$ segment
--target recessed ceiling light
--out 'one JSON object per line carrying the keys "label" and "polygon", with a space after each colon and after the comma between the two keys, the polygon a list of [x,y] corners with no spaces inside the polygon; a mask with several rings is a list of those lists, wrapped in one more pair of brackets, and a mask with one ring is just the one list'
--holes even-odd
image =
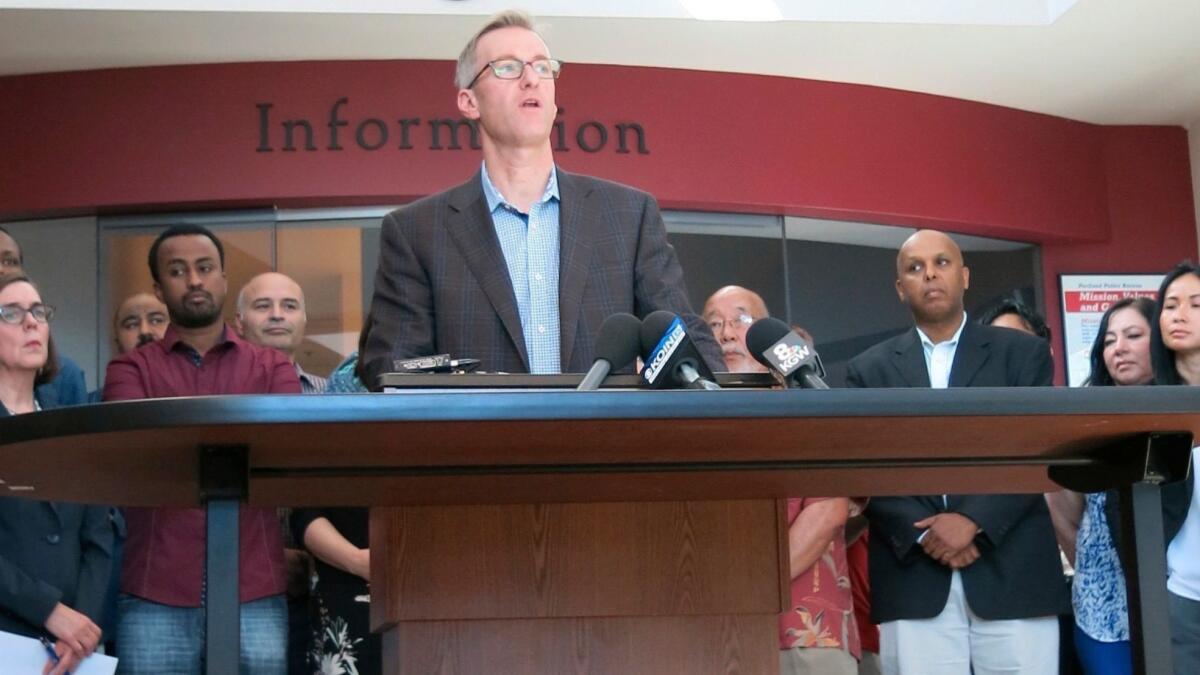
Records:
{"label": "recessed ceiling light", "polygon": [[783,16],[777,4],[772,0],[680,0],[680,4],[696,19],[722,21],[783,21]]}

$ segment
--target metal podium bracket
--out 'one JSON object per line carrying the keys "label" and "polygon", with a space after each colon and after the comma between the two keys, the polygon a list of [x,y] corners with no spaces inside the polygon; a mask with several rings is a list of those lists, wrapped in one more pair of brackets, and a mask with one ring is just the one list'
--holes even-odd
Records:
{"label": "metal podium bracket", "polygon": [[1173,674],[1167,581],[1166,544],[1164,535],[1160,484],[1149,480],[1122,486],[1119,490],[1122,547],[1126,548],[1121,560],[1124,567],[1134,673],[1141,675],[1169,675]]}
{"label": "metal podium bracket", "polygon": [[1050,478],[1060,485],[1078,492],[1093,493],[1117,489],[1120,518],[1120,543],[1125,577],[1134,673],[1141,675],[1171,675],[1173,671],[1168,607],[1166,553],[1161,496],[1163,484],[1176,483],[1185,479],[1190,472],[1193,436],[1190,432],[1148,432],[1116,441],[1090,454],[1096,461],[1092,466],[1051,466],[1048,470]]}
{"label": "metal podium bracket", "polygon": [[239,672],[240,640],[239,565],[239,519],[240,505],[248,495],[249,468],[248,449],[247,445],[204,445],[199,448],[199,496],[206,509],[205,626],[206,635],[205,656],[206,671],[211,674],[234,675]]}
{"label": "metal podium bracket", "polygon": [[1092,451],[1088,455],[1096,461],[1085,465],[1053,465],[1048,468],[1048,477],[1060,486],[1082,493],[1098,492],[1138,483],[1162,484],[1185,480],[1191,469],[1191,451],[1194,435],[1185,431],[1147,432],[1120,439]]}
{"label": "metal podium bracket", "polygon": [[202,502],[219,499],[245,500],[248,494],[249,476],[249,451],[247,445],[202,445],[199,449],[199,497]]}

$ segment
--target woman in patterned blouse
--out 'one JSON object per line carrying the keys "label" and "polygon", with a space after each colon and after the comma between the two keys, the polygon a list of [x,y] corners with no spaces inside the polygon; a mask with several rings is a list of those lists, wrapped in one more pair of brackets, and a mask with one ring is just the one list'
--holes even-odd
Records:
{"label": "woman in patterned blouse", "polygon": [[[1113,495],[1100,492],[1083,495],[1068,492],[1065,500],[1071,513],[1066,519],[1078,524],[1075,551],[1075,575],[1072,587],[1072,597],[1075,617],[1074,640],[1081,664],[1088,675],[1124,675],[1132,673],[1132,660],[1125,584],[1122,567],[1105,512],[1106,503]],[[1154,303],[1149,298],[1124,298],[1111,306],[1102,317],[1090,357],[1091,371],[1088,386],[1122,386],[1150,384],[1154,378],[1150,350]]]}

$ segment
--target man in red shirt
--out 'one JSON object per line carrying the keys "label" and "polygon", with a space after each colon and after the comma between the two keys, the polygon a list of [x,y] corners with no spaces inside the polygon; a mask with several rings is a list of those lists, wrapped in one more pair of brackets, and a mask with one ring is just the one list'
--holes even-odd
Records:
{"label": "man in red shirt", "polygon": [[789,531],[791,598],[788,611],[780,615],[780,675],[858,675],[857,659],[861,656],[860,638],[853,608],[846,554],[844,530],[848,516],[861,510],[859,503],[846,498],[793,498],[787,500]]}
{"label": "man in red shirt", "polygon": [[[227,290],[223,248],[218,238],[202,226],[182,225],[166,229],[150,248],[149,265],[156,295],[167,306],[170,324],[162,339],[116,357],[106,368],[104,401],[219,394],[301,393],[294,365],[280,352],[245,342],[223,322],[221,313]],[[201,674],[202,670],[205,583],[204,568],[206,514],[200,508],[131,508],[126,511],[128,528],[118,605],[118,650],[122,675]],[[274,509],[242,507],[239,518],[239,599],[241,603],[241,673],[245,675],[285,675],[287,634],[283,545]]]}

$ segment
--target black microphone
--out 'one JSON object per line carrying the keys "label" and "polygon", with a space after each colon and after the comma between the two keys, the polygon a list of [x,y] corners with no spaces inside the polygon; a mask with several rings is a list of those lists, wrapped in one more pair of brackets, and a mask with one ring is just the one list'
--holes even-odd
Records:
{"label": "black microphone", "polygon": [[669,311],[660,310],[652,313],[643,320],[640,330],[640,340],[644,362],[642,381],[651,388],[658,389],[682,387],[686,388],[715,390],[720,388],[713,380],[713,374],[696,348],[680,318]]}
{"label": "black microphone", "polygon": [[783,321],[770,317],[765,317],[754,322],[746,333],[746,348],[756,360],[783,378],[785,385],[791,387],[793,382],[803,388],[816,389],[829,389],[828,385],[824,382],[825,370],[812,344],[807,340],[789,328]]}
{"label": "black microphone", "polygon": [[633,315],[625,313],[617,313],[606,318],[599,329],[595,344],[596,359],[590,369],[577,387],[577,391],[586,391],[598,389],[603,381],[612,370],[618,370],[630,364],[639,355],[641,322]]}

